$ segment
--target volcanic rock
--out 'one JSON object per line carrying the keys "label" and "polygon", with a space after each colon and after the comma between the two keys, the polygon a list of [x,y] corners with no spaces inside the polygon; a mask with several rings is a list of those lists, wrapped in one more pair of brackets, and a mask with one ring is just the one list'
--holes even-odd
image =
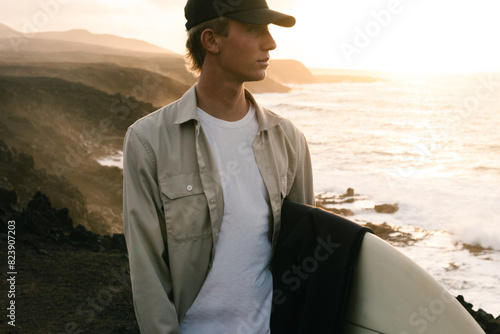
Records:
{"label": "volcanic rock", "polygon": [[390,204],[376,205],[374,208],[374,210],[378,213],[392,214],[398,211],[399,210],[399,206],[396,202],[396,204]]}

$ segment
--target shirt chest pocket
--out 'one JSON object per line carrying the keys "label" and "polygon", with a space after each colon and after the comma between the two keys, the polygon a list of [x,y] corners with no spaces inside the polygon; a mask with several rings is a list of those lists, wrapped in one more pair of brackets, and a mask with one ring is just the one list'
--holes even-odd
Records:
{"label": "shirt chest pocket", "polygon": [[206,197],[203,191],[199,173],[193,173],[191,174],[182,174],[166,177],[160,180],[160,186],[162,193],[162,199],[166,224],[167,232],[170,238],[177,242],[187,242],[194,241],[199,239],[211,237],[212,233],[208,208]]}

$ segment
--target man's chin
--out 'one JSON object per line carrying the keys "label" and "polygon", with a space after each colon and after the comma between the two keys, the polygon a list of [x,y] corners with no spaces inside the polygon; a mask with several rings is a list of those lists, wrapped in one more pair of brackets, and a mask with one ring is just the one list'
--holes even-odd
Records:
{"label": "man's chin", "polygon": [[249,79],[244,81],[246,82],[256,82],[263,81],[267,76],[267,75],[266,71],[264,71],[259,74],[261,75],[256,75],[249,78],[247,78]]}

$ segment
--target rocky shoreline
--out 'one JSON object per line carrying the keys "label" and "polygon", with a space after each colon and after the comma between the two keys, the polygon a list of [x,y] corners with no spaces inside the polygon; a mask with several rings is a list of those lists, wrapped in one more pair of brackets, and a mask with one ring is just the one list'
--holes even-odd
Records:
{"label": "rocky shoreline", "polygon": [[[67,209],[54,209],[48,197],[38,191],[24,210],[16,209],[17,196],[16,191],[0,187],[0,256],[7,259],[7,232],[10,221],[15,221],[16,241],[16,269],[17,273],[15,305],[16,309],[15,327],[8,325],[9,318],[3,317],[1,326],[6,328],[8,333],[139,333],[133,308],[126,248],[123,234],[116,234],[109,236],[94,234],[81,225],[75,227]],[[488,334],[500,334],[500,317],[496,318],[481,309],[474,311],[473,306],[465,301],[461,295],[458,299]],[[387,224],[375,225],[369,225],[382,238],[395,235],[396,230]],[[8,281],[2,280],[0,286],[1,291],[8,291]],[[392,241],[407,242],[403,233],[399,239]],[[353,196],[346,195],[339,200],[350,200]],[[319,205],[327,205],[319,196]],[[8,272],[5,264],[2,272]]]}

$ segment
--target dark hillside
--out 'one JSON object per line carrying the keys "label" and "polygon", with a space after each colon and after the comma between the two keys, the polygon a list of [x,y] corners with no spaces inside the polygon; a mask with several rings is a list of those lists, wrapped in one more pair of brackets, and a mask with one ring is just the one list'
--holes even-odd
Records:
{"label": "dark hillside", "polygon": [[16,64],[25,65],[35,63],[72,63],[101,63],[114,64],[122,67],[137,68],[160,74],[190,86],[197,80],[192,75],[187,72],[184,66],[184,60],[181,58],[169,58],[165,57],[151,58],[143,58],[131,56],[104,55],[81,52],[56,52],[52,53],[44,52],[19,52],[19,53],[0,51],[0,62],[7,65]]}
{"label": "dark hillside", "polygon": [[[0,77],[0,136],[9,147],[32,156],[36,167],[48,174],[55,175],[59,181],[67,180],[83,194],[89,212],[99,215],[108,225],[87,226],[84,216],[75,216],[74,220],[88,227],[94,232],[105,233],[121,231],[122,192],[121,169],[102,166],[95,161],[99,158],[113,154],[121,149],[125,132],[129,125],[139,118],[154,110],[153,106],[119,94],[111,95],[81,84],[69,82],[60,79],[39,77]],[[54,199],[55,206],[60,204]]]}
{"label": "dark hillside", "polygon": [[79,82],[102,91],[109,94],[114,94],[121,93],[128,97],[133,97],[137,100],[150,103],[158,107],[163,106],[181,97],[190,86],[173,79],[164,76],[158,73],[141,69],[124,67],[109,63],[74,63],[66,62],[62,63],[48,62],[49,63],[9,64],[0,64],[0,73],[6,76],[33,76],[57,78],[72,82]]}
{"label": "dark hillside", "polygon": [[[39,191],[49,195],[56,207],[69,209],[76,224],[82,224],[88,227],[87,221],[93,221],[95,226],[106,223],[97,215],[91,215],[86,207],[86,202],[84,196],[76,187],[72,185],[64,178],[60,179],[54,175],[48,174],[44,169],[38,169],[32,156],[8,147],[1,139],[0,142],[0,206],[10,205],[16,210],[20,210],[27,207],[33,196]],[[0,224],[2,229],[6,229],[6,222],[2,219]]]}
{"label": "dark hillside", "polygon": [[[121,147],[123,136],[129,125],[139,118],[154,110],[151,104],[137,101],[132,98],[125,97],[120,94],[111,95],[79,83],[75,83],[55,78],[37,77],[0,77],[0,102],[4,113],[12,115],[16,118],[22,118],[34,127],[44,131],[43,136],[53,141],[59,139],[56,137],[67,137],[67,141],[77,141],[83,145],[93,146],[94,156],[107,153],[111,150],[115,151]],[[26,132],[20,139],[32,143],[34,138],[29,138],[35,135],[24,130],[9,126],[8,121],[12,118],[8,117],[4,122],[8,129],[14,130],[14,135],[20,137],[19,132]],[[96,143],[96,135],[98,131],[102,140]]]}

